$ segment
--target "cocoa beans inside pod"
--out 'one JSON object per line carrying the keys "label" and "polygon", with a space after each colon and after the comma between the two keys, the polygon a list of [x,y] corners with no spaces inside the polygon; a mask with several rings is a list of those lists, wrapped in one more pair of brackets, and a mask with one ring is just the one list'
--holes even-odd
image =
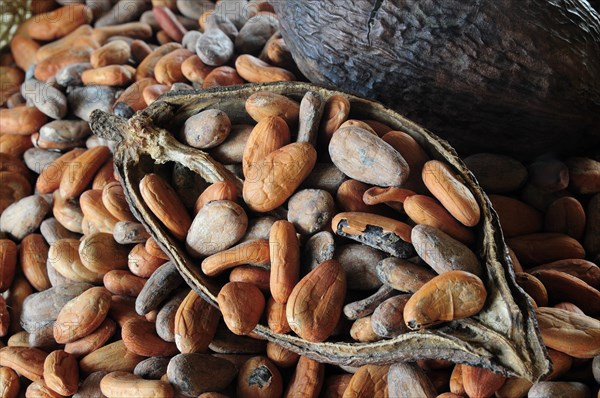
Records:
{"label": "cocoa beans inside pod", "polygon": [[[187,119],[203,111],[213,109],[225,112],[233,125],[256,124],[247,112],[246,101],[252,94],[260,93],[275,98],[279,95],[298,105],[308,91],[318,93],[326,103],[331,98],[345,97],[350,105],[348,119],[374,120],[396,131],[401,131],[411,136],[431,159],[444,163],[455,178],[471,192],[481,214],[480,220],[471,230],[476,238],[471,248],[482,266],[481,279],[488,294],[482,310],[474,316],[445,322],[437,326],[372,343],[346,343],[335,332],[323,342],[311,341],[289,334],[274,333],[262,320],[252,331],[252,336],[262,338],[316,361],[344,366],[380,365],[431,358],[441,359],[487,368],[510,377],[519,377],[537,381],[550,371],[550,363],[539,333],[531,304],[514,280],[497,216],[476,180],[449,145],[431,133],[376,102],[311,84],[286,82],[210,89],[202,91],[169,92],[128,120],[99,111],[94,112],[91,121],[92,131],[100,137],[118,141],[114,156],[115,168],[134,216],[143,224],[160,247],[167,254],[190,287],[211,305],[218,307],[217,295],[228,278],[210,277],[203,273],[197,258],[193,260],[186,250],[185,240],[176,238],[146,204],[140,191],[140,181],[148,172],[167,176],[175,163],[196,173],[209,184],[230,181],[244,197],[230,202],[239,204],[250,219],[267,215],[279,219],[286,219],[286,203],[314,167],[314,154],[327,154],[327,144],[318,139],[317,149],[293,154],[287,149],[276,149],[264,159],[274,163],[265,165],[263,175],[254,176],[269,189],[262,194],[277,196],[266,207],[246,202],[248,190],[242,190],[242,181],[225,167],[201,150],[182,143],[175,138]],[[334,233],[336,241],[349,242],[340,237],[340,230],[357,241],[397,257],[396,250],[381,250],[394,232],[394,241],[406,246],[405,256],[413,252],[410,236],[411,224],[397,224],[408,220],[405,215],[390,209],[388,217],[370,215],[364,220],[355,212],[340,214],[320,230]],[[303,160],[288,170],[275,162],[296,160],[295,154]],[[279,101],[268,111],[275,115],[286,111],[278,108]],[[310,236],[296,229],[302,243]],[[290,123],[291,137],[295,137],[297,126]],[[241,241],[237,239],[222,250],[229,249]],[[267,270],[269,266],[253,264],[258,269]],[[292,177],[283,179],[284,171]],[[344,207],[336,203],[337,212]],[[380,224],[381,219],[394,222]]]}

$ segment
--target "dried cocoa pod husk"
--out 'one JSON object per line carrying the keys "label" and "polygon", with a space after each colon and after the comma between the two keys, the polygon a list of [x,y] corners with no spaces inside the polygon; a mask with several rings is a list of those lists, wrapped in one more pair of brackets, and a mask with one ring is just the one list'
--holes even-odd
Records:
{"label": "dried cocoa pod husk", "polygon": [[[92,129],[96,134],[119,142],[114,157],[119,180],[124,184],[127,197],[135,216],[144,224],[163,251],[169,255],[187,283],[201,296],[215,306],[220,284],[202,275],[197,264],[186,255],[182,245],[164,228],[142,200],[138,186],[141,179],[152,166],[174,161],[197,173],[208,182],[231,181],[240,189],[242,184],[222,165],[212,159],[205,152],[180,144],[166,128],[175,125],[181,126],[187,118],[205,109],[221,109],[227,113],[233,124],[253,123],[246,111],[246,99],[253,94],[267,92],[271,98],[277,94],[286,96],[297,105],[307,91],[318,92],[326,102],[334,95],[343,95],[351,105],[349,118],[378,120],[396,131],[403,131],[415,139],[432,159],[442,160],[471,192],[481,212],[480,222],[473,228],[478,237],[474,250],[486,267],[483,282],[490,293],[484,308],[475,317],[449,322],[434,329],[407,333],[389,340],[365,344],[311,343],[295,336],[272,333],[265,325],[258,324],[252,333],[282,345],[285,348],[319,361],[341,365],[383,364],[427,358],[451,359],[456,362],[485,367],[509,376],[518,376],[536,381],[549,371],[549,360],[542,344],[531,304],[517,286],[509,269],[508,251],[502,238],[497,217],[489,202],[472,175],[449,146],[427,131],[376,103],[347,94],[304,83],[279,83],[252,86],[219,88],[204,91],[170,92],[128,120],[97,111],[92,119]],[[282,115],[277,113],[264,113],[260,115]]]}

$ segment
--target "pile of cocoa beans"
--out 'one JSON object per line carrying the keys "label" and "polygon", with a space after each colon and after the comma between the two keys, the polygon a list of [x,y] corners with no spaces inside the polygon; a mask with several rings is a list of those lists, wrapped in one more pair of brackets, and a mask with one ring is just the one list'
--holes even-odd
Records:
{"label": "pile of cocoa beans", "polygon": [[532,387],[530,382],[510,378],[497,393],[497,397],[527,396],[534,397],[559,396],[591,396],[598,392],[600,358],[596,355],[594,360],[587,359],[579,350],[598,347],[598,332],[579,324],[574,318],[582,316],[596,325],[600,314],[600,203],[600,154],[590,157],[573,157],[561,158],[550,153],[525,163],[506,156],[483,153],[466,157],[465,162],[488,195],[495,210],[498,214],[504,235],[509,248],[517,282],[535,303],[538,321],[554,367],[549,381],[537,383]]}
{"label": "pile of cocoa beans", "polygon": [[488,370],[435,359],[381,366],[371,365],[355,368],[325,365],[254,337],[251,329],[262,319],[276,333],[295,333],[306,340],[372,342],[477,314],[486,302],[485,267],[475,253],[480,209],[469,191],[449,165],[430,158],[410,135],[371,120],[348,120],[349,105],[342,95],[325,102],[311,92],[300,103],[268,93],[258,93],[245,103],[254,125],[232,124],[226,112],[210,110],[194,115],[174,135],[183,143],[206,151],[244,181],[208,184],[180,167],[148,173],[139,186],[146,203],[174,237],[180,240],[205,274],[224,284],[218,298],[221,312],[190,290],[167,255],[130,210],[126,192],[113,171],[112,154],[114,143],[90,135],[89,116],[95,108],[127,117],[147,107],[165,92],[251,83],[302,79],[278,31],[278,22],[267,0],[206,0],[66,0],[37,2],[34,16],[20,26],[7,53],[0,58],[0,342],[0,390],[2,397],[383,397],[590,397],[598,393],[600,366],[600,158],[539,158],[527,163],[492,154],[471,155],[465,161],[488,194],[500,218],[519,285],[531,297],[554,368],[546,382],[503,377]]}

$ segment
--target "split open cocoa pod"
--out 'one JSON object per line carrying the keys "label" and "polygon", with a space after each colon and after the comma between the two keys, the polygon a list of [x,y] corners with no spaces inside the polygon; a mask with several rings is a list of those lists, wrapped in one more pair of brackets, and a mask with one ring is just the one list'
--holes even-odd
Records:
{"label": "split open cocoa pod", "polygon": [[147,173],[159,173],[172,163],[177,163],[195,172],[208,182],[230,181],[240,188],[242,182],[206,153],[179,142],[169,131],[177,131],[188,118],[206,109],[217,109],[225,111],[234,125],[251,121],[245,109],[246,99],[252,94],[263,91],[284,95],[299,102],[307,91],[317,92],[326,100],[334,95],[344,95],[351,104],[350,118],[378,121],[394,129],[406,132],[418,142],[431,158],[444,162],[460,176],[472,192],[481,210],[481,219],[475,228],[477,255],[484,266],[483,279],[488,294],[484,308],[475,316],[445,323],[438,327],[404,334],[394,338],[371,343],[353,343],[329,341],[318,343],[310,342],[294,336],[274,333],[267,326],[259,324],[254,330],[255,334],[295,352],[321,362],[349,366],[359,366],[367,364],[385,364],[429,358],[443,359],[491,369],[507,376],[514,376],[536,381],[549,372],[550,364],[545,347],[542,342],[533,309],[525,294],[516,283],[497,216],[484,192],[456,153],[446,142],[379,103],[307,83],[281,83],[228,87],[203,91],[170,92],[164,95],[145,110],[139,112],[128,120],[99,111],[92,113],[91,124],[93,132],[103,138],[119,141],[114,156],[114,163],[133,213],[144,224],[158,244],[170,257],[188,284],[210,304],[217,306],[217,296],[220,290],[219,279],[212,279],[203,274],[197,260],[193,261],[187,255],[183,244],[165,228],[143,200],[138,184]]}

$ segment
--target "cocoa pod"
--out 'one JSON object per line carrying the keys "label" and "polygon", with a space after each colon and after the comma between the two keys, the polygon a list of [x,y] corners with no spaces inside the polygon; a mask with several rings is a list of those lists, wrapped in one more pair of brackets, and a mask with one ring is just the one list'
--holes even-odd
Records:
{"label": "cocoa pod", "polygon": [[[230,114],[229,101],[242,111],[242,105],[253,119],[259,120],[267,116],[278,116],[285,118],[290,126],[298,124],[299,101],[309,88],[321,94],[325,100],[340,93],[298,83],[271,85],[269,94],[260,88],[253,91],[233,88],[216,93],[197,94],[190,92],[168,94],[144,111],[144,117],[135,117],[128,122],[97,112],[91,127],[101,135],[122,141],[121,149],[140,141],[133,158],[131,152],[117,149],[115,156],[115,165],[132,203],[155,238],[170,253],[180,270],[197,291],[214,304],[220,286],[200,273],[187,259],[181,244],[162,228],[154,215],[150,214],[139,194],[138,183],[153,162],[156,166],[155,170],[164,170],[159,164],[172,162],[196,172],[208,182],[227,181],[240,185],[229,170],[236,172],[239,166],[231,165],[227,168],[213,161],[202,152],[178,143],[164,127],[169,125],[180,126],[192,115],[206,109],[220,109]],[[485,266],[486,286],[493,293],[488,296],[488,302],[475,318],[456,320],[446,325],[415,334],[411,332],[393,339],[360,345],[348,344],[342,349],[336,344],[315,344],[290,335],[276,335],[262,325],[257,325],[253,333],[259,336],[272,338],[287,348],[321,360],[352,365],[363,364],[367,361],[381,364],[387,357],[391,363],[400,359],[411,360],[420,355],[411,350],[409,355],[404,349],[415,342],[414,338],[428,340],[435,339],[435,346],[427,348],[439,352],[450,348],[454,359],[473,364],[482,362],[472,347],[482,347],[481,342],[472,342],[468,336],[479,335],[479,330],[495,330],[504,337],[508,329],[496,328],[486,329],[490,322],[512,324],[516,320],[532,328],[530,306],[522,305],[522,311],[513,311],[515,302],[524,304],[526,299],[511,279],[504,277],[508,271],[507,261],[503,257],[506,249],[494,231],[499,231],[497,221],[491,217],[491,209],[471,175],[466,172],[462,163],[448,152],[446,147],[422,130],[390,111],[377,108],[372,103],[344,94],[353,107],[355,114],[345,117],[380,121],[371,128],[382,134],[389,130],[404,131],[416,140],[430,157],[448,162],[455,179],[471,193],[479,211],[478,233],[474,248]],[[548,365],[540,351],[530,349],[530,344],[536,345],[536,337],[526,342],[518,336],[512,335],[507,339],[490,337],[486,342],[486,348],[495,347],[511,357],[510,364],[536,362],[536,366],[526,365],[515,373],[524,374],[540,373],[540,369],[547,369]],[[405,239],[405,255],[411,255],[410,226],[398,228],[397,240]],[[258,283],[264,283],[264,269],[252,276],[243,273],[251,268],[244,265],[243,272],[233,272]],[[444,332],[456,337],[454,324],[469,331],[450,343]],[[371,231],[379,231],[372,239],[372,243],[383,240],[383,226],[372,225]],[[488,363],[496,371],[506,371],[505,364],[498,367],[495,360]],[[514,297],[505,294],[500,301],[497,287],[513,293]],[[446,375],[441,372],[435,376],[436,383],[442,383]],[[136,155],[151,162],[145,166],[137,160]],[[347,231],[359,236],[364,235],[364,230]],[[221,349],[222,341],[210,346]],[[145,139],[136,138],[143,129]],[[506,308],[502,315],[493,309]],[[242,118],[232,123],[246,122],[248,118]],[[293,95],[288,89],[292,86],[297,88]],[[279,214],[282,210],[275,208],[274,214]],[[112,130],[101,127],[111,124]],[[395,213],[382,206],[390,215]],[[161,141],[160,150],[157,142],[159,136]],[[366,187],[357,199],[361,200]],[[532,355],[523,359],[523,353]],[[471,345],[464,343],[463,339],[470,341]],[[240,101],[240,93],[246,93]]]}

